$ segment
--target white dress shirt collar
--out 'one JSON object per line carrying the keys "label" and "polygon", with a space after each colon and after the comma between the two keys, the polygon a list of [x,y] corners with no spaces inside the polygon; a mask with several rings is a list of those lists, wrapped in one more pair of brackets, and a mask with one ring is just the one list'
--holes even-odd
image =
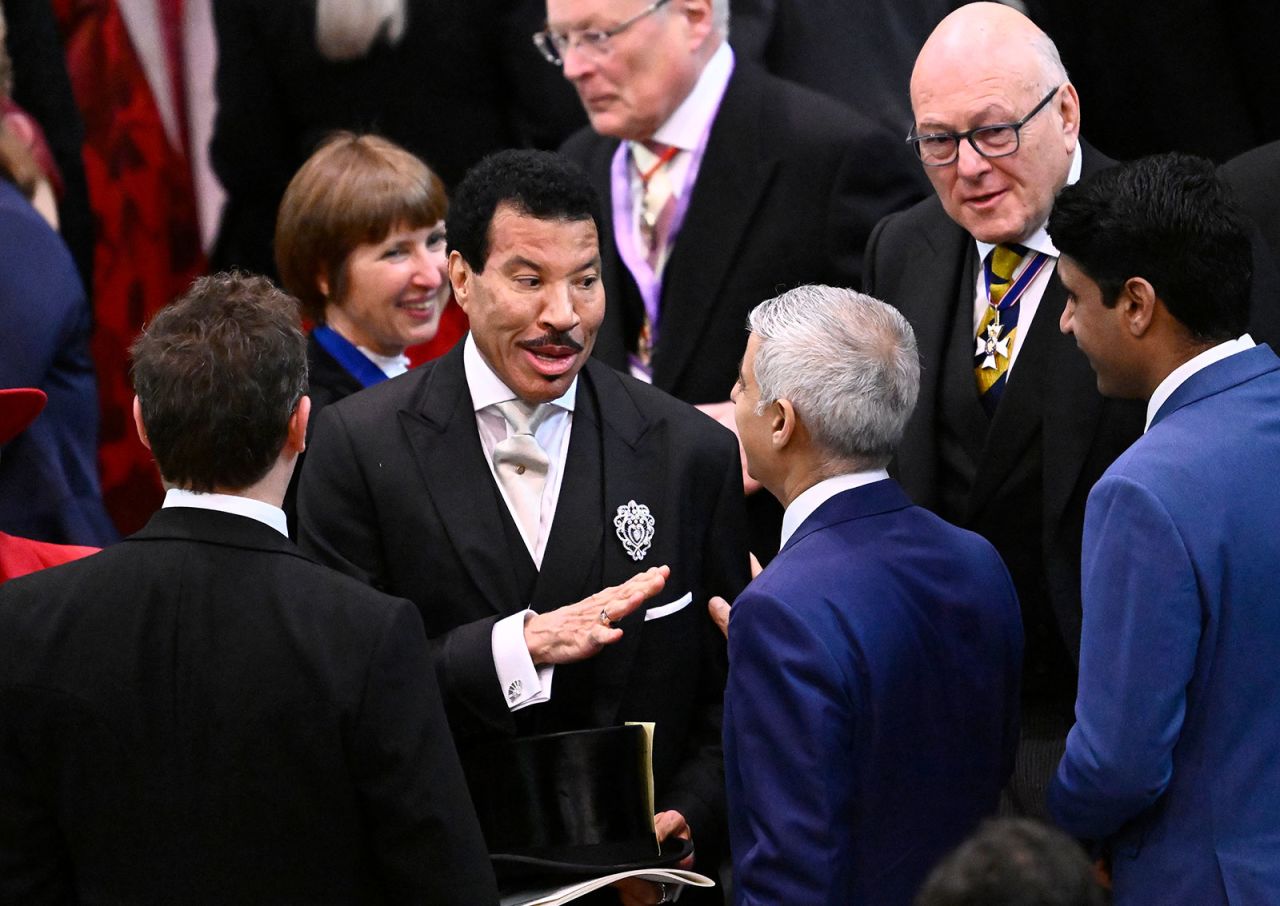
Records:
{"label": "white dress shirt collar", "polygon": [[782,525],[780,549],[785,546],[798,528],[825,502],[839,493],[889,478],[887,471],[883,468],[840,475],[820,481],[799,494],[785,510]]}
{"label": "white dress shirt collar", "polygon": [[[1061,255],[1047,233],[1047,217],[1030,236],[1018,243],[1031,250],[1042,252],[1056,259]],[[1077,142],[1065,185],[1073,185],[1080,180],[1082,166],[1082,151],[1079,142]],[[995,244],[975,240],[977,246],[980,261],[985,261],[988,254],[995,248]]]}
{"label": "white dress shirt collar", "polygon": [[288,537],[287,522],[284,511],[280,508],[255,499],[241,496],[217,493],[201,493],[174,487],[167,491],[161,508],[184,507],[218,511],[251,518],[278,531],[283,536]]}
{"label": "white dress shirt collar", "polygon": [[1172,394],[1187,380],[1201,370],[1235,354],[1254,347],[1255,343],[1249,334],[1245,333],[1241,337],[1221,343],[1202,352],[1180,365],[1166,376],[1157,387],[1148,402],[1144,432],[1150,428],[1152,420]]}
{"label": "white dress shirt collar", "polygon": [[409,370],[410,361],[409,357],[403,353],[395,356],[387,356],[381,355],[363,346],[355,347],[390,379],[405,373]]}
{"label": "white dress shirt collar", "polygon": [[652,141],[689,151],[698,147],[717,113],[734,67],[734,56],[727,41],[721,43],[699,75],[693,89],[667,120],[654,133]]}
{"label": "white dress shirt collar", "polygon": [[[463,360],[465,376],[471,397],[474,411],[479,412],[497,403],[517,399],[517,395],[511,391],[492,369],[479,351],[472,336],[469,332],[464,340]],[[578,377],[576,375],[565,394],[554,400],[550,404],[571,412],[575,410]]]}

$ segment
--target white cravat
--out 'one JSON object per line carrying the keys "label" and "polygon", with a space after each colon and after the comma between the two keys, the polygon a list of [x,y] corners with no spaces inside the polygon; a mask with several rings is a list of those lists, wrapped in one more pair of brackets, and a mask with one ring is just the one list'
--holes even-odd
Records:
{"label": "white cravat", "polygon": [[[550,700],[554,670],[553,665],[534,666],[524,640],[523,627],[534,612],[526,609],[496,621],[491,636],[491,649],[501,690],[509,708],[513,711]],[[464,370],[471,397],[481,446],[503,496],[505,505],[517,524],[522,521],[505,485],[498,476],[494,452],[513,433],[508,421],[497,407],[516,396],[500,379],[480,354],[473,338],[469,333],[464,342]],[[540,447],[547,453],[549,464],[542,493],[541,512],[534,543],[526,543],[533,560],[540,570],[545,545],[555,513],[566,460],[578,382],[576,377],[564,395],[548,404],[540,405],[536,423],[530,426]]]}
{"label": "white cravat", "polygon": [[543,495],[550,461],[547,453],[538,442],[534,432],[551,411],[550,404],[532,405],[517,399],[493,404],[493,408],[502,415],[510,427],[508,437],[497,444],[493,451],[493,464],[495,473],[515,511],[516,520],[527,545],[531,551],[537,548]]}

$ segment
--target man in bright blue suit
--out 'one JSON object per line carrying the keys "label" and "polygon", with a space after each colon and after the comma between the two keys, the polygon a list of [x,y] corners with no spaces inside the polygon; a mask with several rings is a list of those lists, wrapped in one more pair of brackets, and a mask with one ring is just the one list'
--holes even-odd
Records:
{"label": "man in bright blue suit", "polygon": [[850,290],[807,285],[755,307],[750,316],[751,332],[734,395],[735,413],[751,474],[785,505],[781,553],[733,604],[729,632],[730,669],[724,709],[725,763],[734,869],[734,899],[737,904],[907,904],[932,865],[995,809],[1016,751],[1022,630],[1015,592],[1004,565],[990,543],[914,505],[885,470],[917,398],[920,364],[912,330],[896,309]]}
{"label": "man in bright blue suit", "polygon": [[1103,395],[1148,400],[1146,433],[1105,472],[1088,497],[1083,542],[1083,628],[1076,719],[1048,799],[1052,814],[1068,832],[1102,843],[1111,856],[1115,903],[1259,904],[1280,902],[1280,646],[1280,482],[1280,358],[1245,335],[1251,268],[1250,241],[1209,161],[1166,154],[1107,171],[1060,193],[1048,229],[1064,256],[1058,268],[1069,297],[1060,321],[1089,359]]}

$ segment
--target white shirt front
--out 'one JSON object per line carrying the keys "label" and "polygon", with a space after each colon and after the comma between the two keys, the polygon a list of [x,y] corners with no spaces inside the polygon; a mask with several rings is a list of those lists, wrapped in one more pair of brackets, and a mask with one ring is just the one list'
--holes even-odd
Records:
{"label": "white shirt front", "polygon": [[[1047,219],[1028,237],[1018,243],[1029,249],[1047,254],[1051,257],[1023,293],[1019,302],[1019,312],[1016,336],[1005,375],[1011,373],[1057,263],[1060,254],[1047,233]],[[978,327],[988,307],[988,298],[982,263],[996,246],[990,243],[974,240],[977,248],[979,264],[974,295],[972,335],[976,336]],[[1070,167],[1066,185],[1074,185],[1081,176],[1082,159],[1081,146],[1077,143]]]}
{"label": "white shirt front", "polygon": [[[535,667],[523,636],[524,625],[535,613],[526,609],[499,620],[494,626],[491,636],[491,648],[498,677],[504,698],[512,711],[550,700],[553,666]],[[520,518],[497,477],[493,459],[494,447],[509,436],[510,427],[505,417],[491,406],[517,398],[492,369],[480,353],[472,336],[468,334],[464,342],[463,358],[464,370],[475,414],[478,433],[494,481],[515,524],[520,527]],[[541,502],[537,538],[530,538],[521,533],[531,556],[539,570],[555,514],[562,481],[576,399],[577,377],[563,396],[546,404],[555,408],[535,430],[535,438],[548,456],[549,464]]]}
{"label": "white shirt front", "polygon": [[[517,512],[498,479],[493,461],[493,453],[496,445],[510,436],[510,427],[505,417],[493,405],[518,398],[493,371],[478,350],[472,336],[468,333],[464,348],[464,369],[476,416],[478,433],[492,474],[513,519],[519,527],[520,521]],[[535,432],[535,437],[549,459],[539,515],[538,533],[536,539],[523,536],[534,563],[540,568],[551,526],[554,519],[563,472],[576,397],[577,377],[563,396],[544,405],[553,407],[553,411],[545,417]]]}
{"label": "white shirt front", "polygon": [[808,488],[795,498],[785,510],[782,524],[780,549],[785,546],[795,532],[820,506],[839,493],[889,478],[887,471],[882,468],[845,474],[822,480]]}
{"label": "white shirt front", "polygon": [[1249,334],[1245,333],[1241,337],[1221,343],[1203,351],[1176,368],[1162,380],[1153,393],[1148,403],[1144,432],[1149,429],[1154,416],[1175,391],[1187,380],[1201,370],[1209,366],[1240,352],[1253,348],[1256,344]]}
{"label": "white shirt front", "polygon": [[[734,67],[734,55],[727,42],[722,42],[702,70],[691,92],[666,121],[655,132],[650,141],[680,149],[679,153],[665,166],[675,197],[679,199],[696,180],[704,142],[719,108]],[[639,223],[644,192],[638,171],[633,165],[629,170],[632,183],[630,196],[633,203],[633,216],[635,223]]]}

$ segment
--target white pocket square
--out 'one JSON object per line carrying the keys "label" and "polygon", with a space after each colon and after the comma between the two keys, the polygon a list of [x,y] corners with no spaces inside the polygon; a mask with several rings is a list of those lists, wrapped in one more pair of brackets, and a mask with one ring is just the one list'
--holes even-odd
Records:
{"label": "white pocket square", "polygon": [[664,617],[676,612],[682,609],[690,604],[692,600],[692,592],[688,592],[678,599],[670,603],[651,608],[645,611],[645,615],[644,620],[647,621]]}

